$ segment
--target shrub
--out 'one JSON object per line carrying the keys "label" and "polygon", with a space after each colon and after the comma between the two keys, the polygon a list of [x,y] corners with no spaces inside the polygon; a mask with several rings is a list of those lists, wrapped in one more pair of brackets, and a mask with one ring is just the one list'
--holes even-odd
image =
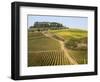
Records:
{"label": "shrub", "polygon": [[65,47],[70,48],[68,49],[81,50],[86,50],[87,48],[87,38],[72,38],[66,41],[65,42]]}

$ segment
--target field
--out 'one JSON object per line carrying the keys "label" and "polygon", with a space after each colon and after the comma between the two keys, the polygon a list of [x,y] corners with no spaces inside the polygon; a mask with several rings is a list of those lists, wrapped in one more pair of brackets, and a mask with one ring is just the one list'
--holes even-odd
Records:
{"label": "field", "polygon": [[[64,42],[68,52],[73,59],[79,63],[77,64],[87,64],[88,62],[87,58],[88,60],[87,52],[87,31],[86,30],[74,29],[65,29],[67,30],[63,29],[65,30],[50,30],[48,31],[55,34],[55,35],[59,37],[59,36],[63,38],[64,40]],[[86,46],[81,46],[83,44]],[[79,47],[76,46],[79,45]]]}
{"label": "field", "polygon": [[69,65],[70,63],[64,54],[64,52],[62,51],[57,51],[59,50],[55,51],[46,51],[48,52],[44,51],[40,52],[36,53],[38,52],[30,53],[29,55],[29,59],[28,63],[29,61],[29,66],[33,66],[31,65],[38,66],[45,66],[43,65],[47,66],[50,65],[48,66],[53,65],[67,65],[65,64]]}
{"label": "field", "polygon": [[86,64],[88,63],[87,52],[87,31],[78,29],[59,29],[61,30],[56,30],[40,31],[28,31],[28,66],[43,66],[60,65],[67,65],[82,64]]}
{"label": "field", "polygon": [[76,50],[68,50],[69,53],[74,60],[78,62],[78,64],[87,64],[88,63],[87,58],[87,51],[85,50],[78,51]]}
{"label": "field", "polygon": [[77,38],[86,37],[87,35],[87,31],[78,29],[64,29],[60,30],[49,30],[49,32],[53,33],[64,38],[66,40],[73,38]]}
{"label": "field", "polygon": [[59,50],[60,49],[60,45],[59,42],[56,41],[45,36],[40,32],[29,32],[28,37],[28,47],[29,45],[28,50],[31,51],[40,51],[43,50],[41,51],[46,50]]}

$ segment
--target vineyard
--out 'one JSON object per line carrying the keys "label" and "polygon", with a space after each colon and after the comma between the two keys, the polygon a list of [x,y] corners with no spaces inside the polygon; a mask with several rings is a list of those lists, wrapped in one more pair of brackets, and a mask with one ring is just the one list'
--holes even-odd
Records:
{"label": "vineyard", "polygon": [[28,35],[28,66],[41,66],[56,65],[63,65],[70,64],[70,63],[66,56],[65,56],[63,51],[61,50],[59,42],[45,36],[40,32],[29,32]]}
{"label": "vineyard", "polygon": [[[44,66],[65,65],[72,65],[71,60],[73,61],[73,60],[75,61],[79,64],[86,64],[88,63],[87,50],[87,46],[86,47],[82,46],[84,45],[82,44],[87,45],[87,41],[86,43],[87,39],[88,38],[84,38],[87,37],[87,31],[76,29],[62,29],[58,30],[48,30],[47,34],[43,34],[43,32],[36,32],[28,31],[28,66]],[[68,55],[67,57],[66,53],[61,49],[61,45],[63,47],[60,43],[60,41],[64,43],[64,49],[66,49],[66,51]],[[78,48],[77,46],[78,44]],[[46,36],[47,35],[49,36]]]}
{"label": "vineyard", "polygon": [[31,65],[38,66],[44,66],[57,65],[69,65],[70,63],[66,56],[65,56],[63,51],[60,51],[57,50],[53,51],[49,51],[35,52],[30,52],[29,55],[29,60],[28,58],[29,62],[28,60],[29,64],[28,66],[33,66]]}
{"label": "vineyard", "polygon": [[28,44],[29,48],[28,46],[28,51],[35,51],[48,50],[60,50],[60,46],[59,42],[56,41],[43,35],[41,32],[29,32],[28,37]]}
{"label": "vineyard", "polygon": [[87,31],[86,30],[74,29],[65,29],[67,30],[63,29],[65,30],[61,29],[63,30],[50,30],[48,31],[56,35],[57,36],[59,36],[63,38],[64,40],[65,45],[67,48],[67,50],[70,55],[74,60],[78,62],[78,64],[87,64],[88,62],[87,47],[87,42],[88,44],[87,39]]}
{"label": "vineyard", "polygon": [[81,51],[83,50],[79,51],[75,50],[68,50],[68,52],[73,59],[79,63],[77,64],[87,64],[88,63],[87,59],[88,59],[87,55],[87,51],[85,50]]}

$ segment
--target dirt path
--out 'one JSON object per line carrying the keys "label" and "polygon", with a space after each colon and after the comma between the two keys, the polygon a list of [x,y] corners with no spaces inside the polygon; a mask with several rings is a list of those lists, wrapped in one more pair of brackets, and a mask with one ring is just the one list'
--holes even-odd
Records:
{"label": "dirt path", "polygon": [[69,54],[67,50],[67,48],[65,48],[64,43],[64,42],[53,37],[53,34],[52,34],[48,32],[49,33],[42,32],[45,36],[55,40],[59,42],[61,46],[61,48],[64,52],[66,56],[71,64],[78,64],[77,61],[74,60]]}

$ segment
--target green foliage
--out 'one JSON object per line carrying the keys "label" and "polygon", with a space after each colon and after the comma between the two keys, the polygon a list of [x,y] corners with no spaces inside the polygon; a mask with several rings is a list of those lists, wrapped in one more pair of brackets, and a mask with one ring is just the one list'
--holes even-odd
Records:
{"label": "green foliage", "polygon": [[65,47],[70,48],[68,49],[72,49],[76,50],[74,49],[79,50],[86,50],[87,48],[87,38],[86,37],[84,38],[72,38],[66,41],[65,43]]}
{"label": "green foliage", "polygon": [[75,49],[73,48],[77,47],[77,40],[75,39],[71,39],[65,42],[65,46],[68,48]]}

